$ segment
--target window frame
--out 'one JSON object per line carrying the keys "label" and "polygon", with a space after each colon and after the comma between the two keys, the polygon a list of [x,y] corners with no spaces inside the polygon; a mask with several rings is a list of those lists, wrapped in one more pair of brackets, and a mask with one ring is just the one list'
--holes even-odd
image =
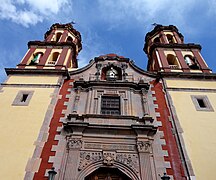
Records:
{"label": "window frame", "polygon": [[[117,96],[111,95],[102,95],[101,98],[101,109],[100,114],[105,115],[121,115],[121,100],[120,96],[116,95]],[[111,101],[105,101],[111,104],[112,103],[114,103],[114,106],[115,105],[119,107],[111,107],[111,105],[109,106],[110,105],[105,105],[103,104],[105,99],[106,99]],[[118,110],[118,113],[113,113],[115,114],[109,113],[102,113],[107,111],[111,112],[114,111],[112,112],[116,111],[117,112]],[[112,102],[111,99],[114,100],[117,100],[118,98],[118,104],[115,104],[116,102],[114,101]]]}
{"label": "window frame", "polygon": [[[32,91],[20,90],[17,94],[12,104],[12,106],[28,106],[33,95],[34,91]],[[22,101],[23,97],[23,95],[27,95],[27,97],[25,101]]]}
{"label": "window frame", "polygon": [[[195,109],[198,111],[214,111],[214,110],[207,96],[205,95],[191,95],[192,100],[195,106]],[[205,106],[206,107],[201,107],[198,101],[201,100],[202,100]]]}

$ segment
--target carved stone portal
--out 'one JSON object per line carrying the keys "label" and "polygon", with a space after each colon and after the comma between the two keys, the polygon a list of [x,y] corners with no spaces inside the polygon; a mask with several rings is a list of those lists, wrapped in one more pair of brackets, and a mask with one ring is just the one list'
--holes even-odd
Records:
{"label": "carved stone portal", "polygon": [[81,170],[90,164],[98,161],[102,161],[104,165],[111,166],[115,164],[116,161],[125,165],[131,169],[136,173],[139,173],[139,162],[138,155],[136,154],[118,153],[110,151],[104,151],[103,153],[101,152],[80,152],[80,160],[78,169],[79,171]]}

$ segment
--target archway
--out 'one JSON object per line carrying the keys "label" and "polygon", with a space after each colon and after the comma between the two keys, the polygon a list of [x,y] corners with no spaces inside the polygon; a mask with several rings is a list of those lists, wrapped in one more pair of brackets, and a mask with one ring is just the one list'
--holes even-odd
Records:
{"label": "archway", "polygon": [[[91,164],[87,166],[83,169],[81,171],[78,175],[77,179],[93,180],[91,179],[84,179],[86,178],[90,178],[92,174],[93,176],[95,172],[102,172],[103,168],[108,169],[110,169],[110,171],[113,171],[114,168],[114,175],[116,171],[119,172],[125,176],[122,177],[126,177],[129,178],[125,180],[139,180],[139,177],[138,172],[133,172],[135,171],[125,165],[119,162],[115,162],[112,166],[107,166],[103,164],[103,161],[96,161],[98,162],[91,163]],[[118,180],[120,180],[119,178]],[[100,171],[97,171],[98,170]]]}
{"label": "archway", "polygon": [[85,180],[131,180],[131,178],[130,178],[126,175],[116,168],[109,168],[103,167],[101,168],[100,168],[96,170],[85,178]]}

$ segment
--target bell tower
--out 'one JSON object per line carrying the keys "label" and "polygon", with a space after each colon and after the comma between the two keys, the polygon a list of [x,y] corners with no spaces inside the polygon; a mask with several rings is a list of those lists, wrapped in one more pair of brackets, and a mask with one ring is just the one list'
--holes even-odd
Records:
{"label": "bell tower", "polygon": [[[1,118],[6,120],[1,122],[1,127],[9,127],[12,129],[4,128],[1,132],[1,143],[5,145],[1,149],[1,153],[0,158],[3,164],[0,168],[0,175],[6,179],[33,179],[34,172],[37,172],[40,161],[41,150],[47,139],[49,132],[51,119],[54,112],[57,101],[62,98],[61,90],[64,83],[68,86],[68,71],[72,71],[78,69],[77,60],[77,55],[82,48],[81,41],[81,36],[79,32],[73,28],[72,24],[61,24],[57,23],[52,25],[50,29],[45,34],[43,41],[30,41],[28,44],[28,49],[20,63],[16,68],[7,68],[5,69],[8,76],[6,81],[0,85],[0,110]],[[13,173],[8,173],[10,168],[14,169]],[[13,132],[13,136],[9,135],[9,132]],[[10,154],[10,159],[6,154]],[[14,143],[14,136],[16,139]],[[7,163],[7,166],[3,165]]]}
{"label": "bell tower", "polygon": [[203,73],[211,73],[211,71],[205,62],[200,52],[202,47],[198,44],[188,43],[184,43],[184,38],[182,34],[178,30],[175,26],[171,25],[167,26],[157,25],[153,30],[146,35],[145,40],[144,51],[148,57],[148,62],[147,71],[174,72],[180,72]]}
{"label": "bell tower", "polygon": [[18,68],[23,69],[55,69],[64,70],[78,67],[76,58],[79,52],[82,48],[81,41],[81,36],[79,32],[73,28],[72,24],[62,24],[56,23],[51,26],[49,31],[45,33],[43,41],[31,41],[27,44],[29,49],[26,54],[22,60],[20,64],[18,64]]}

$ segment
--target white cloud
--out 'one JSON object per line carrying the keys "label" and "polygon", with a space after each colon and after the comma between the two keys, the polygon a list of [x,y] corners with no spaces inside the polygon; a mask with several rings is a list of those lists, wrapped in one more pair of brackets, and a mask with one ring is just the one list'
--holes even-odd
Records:
{"label": "white cloud", "polygon": [[43,14],[56,14],[60,11],[62,7],[66,8],[69,3],[68,0],[22,0],[32,8],[37,11]]}
{"label": "white cloud", "polygon": [[106,1],[102,0],[98,0],[101,18],[106,21],[107,20],[113,23],[117,21],[121,24],[127,23],[130,19],[137,21],[142,24],[150,23],[154,23],[154,21],[161,21],[156,23],[163,23],[164,21],[169,23],[176,22],[183,23],[183,25],[186,18],[186,17],[194,6],[196,6],[198,2],[194,0],[188,0],[183,2],[178,0],[132,0],[134,1],[117,0],[119,1],[113,0]]}
{"label": "white cloud", "polygon": [[62,8],[66,9],[71,6],[70,5],[69,0],[14,0],[16,1],[8,0],[3,0],[1,1],[0,12],[0,19],[5,19],[10,20],[16,23],[21,24],[27,27],[30,25],[34,25],[38,23],[38,22],[42,22],[45,19],[52,18],[52,16],[58,14]]}
{"label": "white cloud", "polygon": [[88,64],[89,60],[97,56],[101,55],[104,46],[101,43],[101,41],[104,41],[96,34],[97,33],[90,30],[92,29],[86,28],[84,32],[82,34],[82,39],[84,39],[82,43],[83,49],[79,54],[78,59],[79,68],[80,67],[82,67]]}
{"label": "white cloud", "polygon": [[207,2],[209,6],[209,15],[211,15],[215,16],[216,14],[216,0],[208,0]]}

